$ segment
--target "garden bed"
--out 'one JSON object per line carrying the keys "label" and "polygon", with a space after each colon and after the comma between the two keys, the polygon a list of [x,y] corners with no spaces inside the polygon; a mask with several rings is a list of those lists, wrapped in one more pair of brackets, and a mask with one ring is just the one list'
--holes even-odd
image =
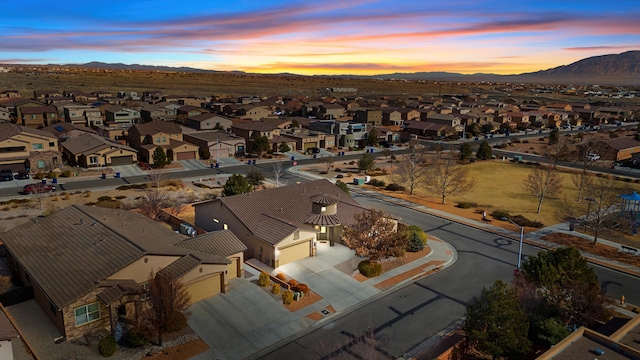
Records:
{"label": "garden bed", "polygon": [[554,233],[540,237],[544,240],[568,247],[573,247],[581,251],[600,256],[635,266],[640,267],[640,256],[622,252],[617,248],[599,243],[594,245],[591,240],[564,233]]}

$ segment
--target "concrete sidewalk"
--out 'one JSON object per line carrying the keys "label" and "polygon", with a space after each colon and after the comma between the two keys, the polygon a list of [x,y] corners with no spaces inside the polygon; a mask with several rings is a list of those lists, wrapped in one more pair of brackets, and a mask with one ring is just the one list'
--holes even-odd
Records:
{"label": "concrete sidewalk", "polygon": [[233,279],[230,285],[230,291],[199,302],[191,306],[192,315],[189,320],[189,325],[212,349],[197,356],[193,359],[230,359],[245,358],[270,347],[276,347],[294,340],[307,332],[378,298],[394,288],[405,285],[418,277],[427,275],[435,270],[451,266],[457,259],[457,253],[449,244],[431,237],[428,242],[431,252],[427,255],[376,277],[362,282],[351,276],[361,258],[355,256],[353,250],[341,245],[318,244],[317,255],[270,270],[273,275],[282,272],[289,278],[307,284],[314,293],[320,295],[322,299],[294,312],[290,312],[263,289],[256,285],[259,274],[258,270],[245,264],[245,279]]}

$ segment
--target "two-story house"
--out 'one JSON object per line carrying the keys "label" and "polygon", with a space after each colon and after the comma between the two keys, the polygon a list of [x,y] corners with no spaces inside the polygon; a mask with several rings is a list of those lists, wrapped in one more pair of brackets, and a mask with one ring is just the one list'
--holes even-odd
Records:
{"label": "two-story house", "polygon": [[341,122],[333,120],[318,120],[309,122],[309,130],[336,135],[336,142],[338,147],[346,147],[351,148],[358,147],[363,144],[367,137],[368,131],[368,125],[365,123],[345,122]]}
{"label": "two-story house", "polygon": [[19,125],[10,123],[0,123],[0,167],[15,170],[29,169],[33,172],[49,172],[62,164],[61,154],[58,150],[58,141],[57,137],[48,132]]}
{"label": "two-story house", "polygon": [[259,121],[235,120],[231,128],[232,133],[245,139],[249,151],[252,151],[252,144],[255,138],[262,136],[266,136],[270,140],[280,135],[281,129],[275,125]]}
{"label": "two-story house", "polygon": [[140,122],[140,113],[138,110],[126,108],[118,105],[111,105],[104,108],[105,122],[109,124],[134,124]]}
{"label": "two-story house", "polygon": [[129,146],[139,151],[137,152],[140,160],[153,165],[153,154],[157,147],[162,147],[168,158],[172,161],[198,159],[198,146],[183,141],[183,135],[182,128],[174,122],[156,121],[135,125],[128,130]]}
{"label": "two-story house", "polygon": [[382,119],[382,110],[370,109],[354,111],[353,121],[359,123],[367,124],[371,126],[383,126]]}
{"label": "two-story house", "polygon": [[233,123],[232,119],[226,116],[209,113],[203,113],[203,114],[187,117],[186,122],[186,126],[198,130],[225,130],[230,129]]}
{"label": "two-story house", "polygon": [[33,128],[41,128],[49,125],[59,121],[58,111],[55,106],[28,106],[21,109],[22,114],[22,118],[21,125]]}

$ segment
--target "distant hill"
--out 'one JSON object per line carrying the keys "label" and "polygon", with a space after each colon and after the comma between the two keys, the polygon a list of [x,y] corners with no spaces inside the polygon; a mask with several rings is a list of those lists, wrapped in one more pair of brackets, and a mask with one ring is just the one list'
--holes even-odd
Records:
{"label": "distant hill", "polygon": [[[317,77],[367,78],[390,79],[457,81],[488,81],[511,82],[544,83],[598,84],[640,85],[640,51],[629,51],[619,54],[612,54],[592,57],[580,60],[571,64],[529,73],[509,75],[488,74],[482,73],[468,75],[464,74],[445,72],[425,72],[384,74],[369,76],[346,75],[332,76],[326,76],[318,75]],[[198,72],[215,73],[220,71],[199,69],[188,67],[177,67],[114,63],[92,62],[76,66],[94,68],[142,70],[155,71],[190,72]],[[295,74],[281,73],[272,76],[301,76]],[[241,71],[232,71],[226,73],[245,74]]]}
{"label": "distant hill", "polygon": [[640,85],[640,51],[629,51],[619,54],[612,54],[592,57],[580,60],[571,64],[535,72],[516,75],[476,74],[467,75],[455,73],[439,72],[400,73],[377,75],[372,77],[385,79],[394,78],[417,80],[469,81],[491,81],[514,82],[545,83],[605,84],[615,84]]}

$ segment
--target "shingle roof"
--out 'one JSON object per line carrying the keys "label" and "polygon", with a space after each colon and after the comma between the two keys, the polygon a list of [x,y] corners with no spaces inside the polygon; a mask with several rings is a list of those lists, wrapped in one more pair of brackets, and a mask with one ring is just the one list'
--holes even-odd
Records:
{"label": "shingle roof", "polygon": [[329,195],[338,199],[336,215],[342,225],[350,225],[354,223],[354,215],[367,209],[359,204],[347,194],[327,180],[322,179],[310,182],[220,198],[206,202],[196,204],[196,212],[198,206],[212,202],[220,202],[225,206],[256,236],[272,244],[277,244],[285,237],[300,229],[311,228],[305,222],[312,212],[312,203],[310,199],[316,195]]}
{"label": "shingle roof", "polygon": [[612,148],[619,151],[622,150],[636,147],[640,147],[640,141],[627,137],[619,137],[621,138],[616,138],[603,141],[607,144]]}
{"label": "shingle roof", "polygon": [[7,249],[19,262],[32,279],[58,308],[62,308],[99,286],[100,282],[109,276],[145,255],[159,255],[182,256],[193,254],[206,263],[229,264],[229,260],[221,256],[209,254],[174,246],[186,238],[135,212],[78,205],[73,205],[45,218],[37,218],[0,235]]}
{"label": "shingle roof", "polygon": [[159,275],[164,276],[171,280],[174,280],[179,278],[203,262],[198,257],[191,255],[187,255],[175,261],[168,265],[158,272]]}
{"label": "shingle roof", "polygon": [[118,280],[114,281],[106,281],[101,283],[101,285],[107,286],[112,283],[114,284],[108,287],[96,296],[106,305],[110,305],[115,301],[122,298],[125,295],[139,292],[141,288],[135,281],[131,280]]}
{"label": "shingle roof", "polygon": [[222,230],[205,233],[183,241],[175,245],[176,246],[201,252],[206,253],[214,254],[226,257],[247,250],[247,247],[229,230]]}
{"label": "shingle roof", "polygon": [[113,147],[120,149],[131,151],[137,153],[137,150],[103,137],[99,135],[90,133],[85,133],[61,143],[64,148],[75,155],[83,153],[87,154],[104,149],[104,148]]}

